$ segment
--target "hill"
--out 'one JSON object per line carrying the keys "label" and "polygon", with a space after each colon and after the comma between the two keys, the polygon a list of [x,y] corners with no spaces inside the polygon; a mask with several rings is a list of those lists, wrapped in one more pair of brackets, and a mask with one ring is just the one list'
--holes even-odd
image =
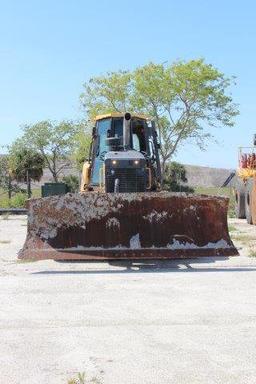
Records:
{"label": "hill", "polygon": [[[223,168],[208,167],[193,165],[184,165],[186,169],[187,177],[188,181],[187,185],[194,187],[221,187],[230,175],[235,170]],[[72,174],[79,177],[79,173],[72,162],[65,162],[65,165],[60,174],[60,179],[64,176]],[[35,188],[37,185],[38,187],[46,182],[52,181],[51,174],[48,169],[45,169],[40,183],[33,183]],[[231,184],[234,182],[234,178],[231,182]],[[0,155],[0,157],[3,156],[5,155]]]}
{"label": "hill", "polygon": [[[190,165],[185,165],[187,176],[188,181],[187,185],[194,187],[221,187],[225,182],[230,175],[235,170],[223,168],[217,168],[200,166]],[[231,183],[233,182],[235,181],[231,181]]]}

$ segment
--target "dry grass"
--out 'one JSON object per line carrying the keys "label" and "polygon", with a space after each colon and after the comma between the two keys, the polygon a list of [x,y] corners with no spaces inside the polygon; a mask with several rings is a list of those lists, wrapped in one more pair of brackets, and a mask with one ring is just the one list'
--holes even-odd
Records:
{"label": "dry grass", "polygon": [[0,240],[0,244],[9,244],[12,242],[9,240]]}
{"label": "dry grass", "polygon": [[249,256],[252,257],[256,257],[256,247],[251,246],[249,249]]}
{"label": "dry grass", "polygon": [[235,226],[231,225],[229,225],[228,228],[229,232],[239,232],[239,231]]}
{"label": "dry grass", "polygon": [[39,261],[36,259],[32,259],[32,258],[30,259],[18,259],[15,261],[19,264],[22,264],[35,262]]}
{"label": "dry grass", "polygon": [[9,218],[9,213],[6,213],[1,216],[2,218],[2,220],[8,220]]}
{"label": "dry grass", "polygon": [[246,245],[246,244],[250,242],[255,241],[255,237],[252,237],[248,235],[244,234],[240,232],[237,234],[233,234],[232,237],[233,240],[238,241]]}
{"label": "dry grass", "polygon": [[87,379],[85,373],[83,372],[77,374],[77,377],[69,379],[67,384],[102,384],[102,381],[97,378],[98,377],[94,377],[91,379]]}

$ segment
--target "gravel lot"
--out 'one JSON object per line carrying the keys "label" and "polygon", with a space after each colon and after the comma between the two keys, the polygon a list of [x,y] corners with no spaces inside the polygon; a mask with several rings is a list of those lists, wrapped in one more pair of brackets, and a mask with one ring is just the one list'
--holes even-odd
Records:
{"label": "gravel lot", "polygon": [[233,238],[241,253],[240,257],[200,259],[128,266],[124,263],[113,265],[106,263],[59,263],[52,261],[25,263],[18,262],[16,256],[24,241],[26,230],[26,216],[0,218],[0,384],[66,384],[80,372],[86,372],[85,383],[126,384],[167,384],[256,383],[256,257],[247,257],[255,253],[256,229],[241,220],[231,220],[230,227]]}

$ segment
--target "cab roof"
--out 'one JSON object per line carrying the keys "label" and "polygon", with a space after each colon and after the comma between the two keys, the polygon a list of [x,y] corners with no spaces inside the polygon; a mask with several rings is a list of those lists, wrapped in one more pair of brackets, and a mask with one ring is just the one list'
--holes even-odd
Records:
{"label": "cab roof", "polygon": [[[114,112],[113,113],[109,113],[100,115],[98,115],[95,117],[95,121],[96,121],[108,118],[119,117],[124,117],[124,113]],[[132,119],[133,118],[136,118],[144,120],[149,120],[150,118],[150,117],[143,114],[131,114]]]}

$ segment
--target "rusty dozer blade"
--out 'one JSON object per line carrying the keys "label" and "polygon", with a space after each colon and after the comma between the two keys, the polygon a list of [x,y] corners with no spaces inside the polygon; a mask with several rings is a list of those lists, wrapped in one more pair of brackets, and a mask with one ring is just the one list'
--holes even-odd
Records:
{"label": "rusty dozer blade", "polygon": [[164,192],[156,193],[130,193],[110,194],[91,192],[82,194],[69,194],[44,198],[32,199],[28,202],[28,230],[26,242],[19,255],[20,259],[69,259],[101,260],[108,259],[139,259],[192,258],[202,256],[229,256],[238,254],[228,234],[227,219],[228,199],[223,197]]}

